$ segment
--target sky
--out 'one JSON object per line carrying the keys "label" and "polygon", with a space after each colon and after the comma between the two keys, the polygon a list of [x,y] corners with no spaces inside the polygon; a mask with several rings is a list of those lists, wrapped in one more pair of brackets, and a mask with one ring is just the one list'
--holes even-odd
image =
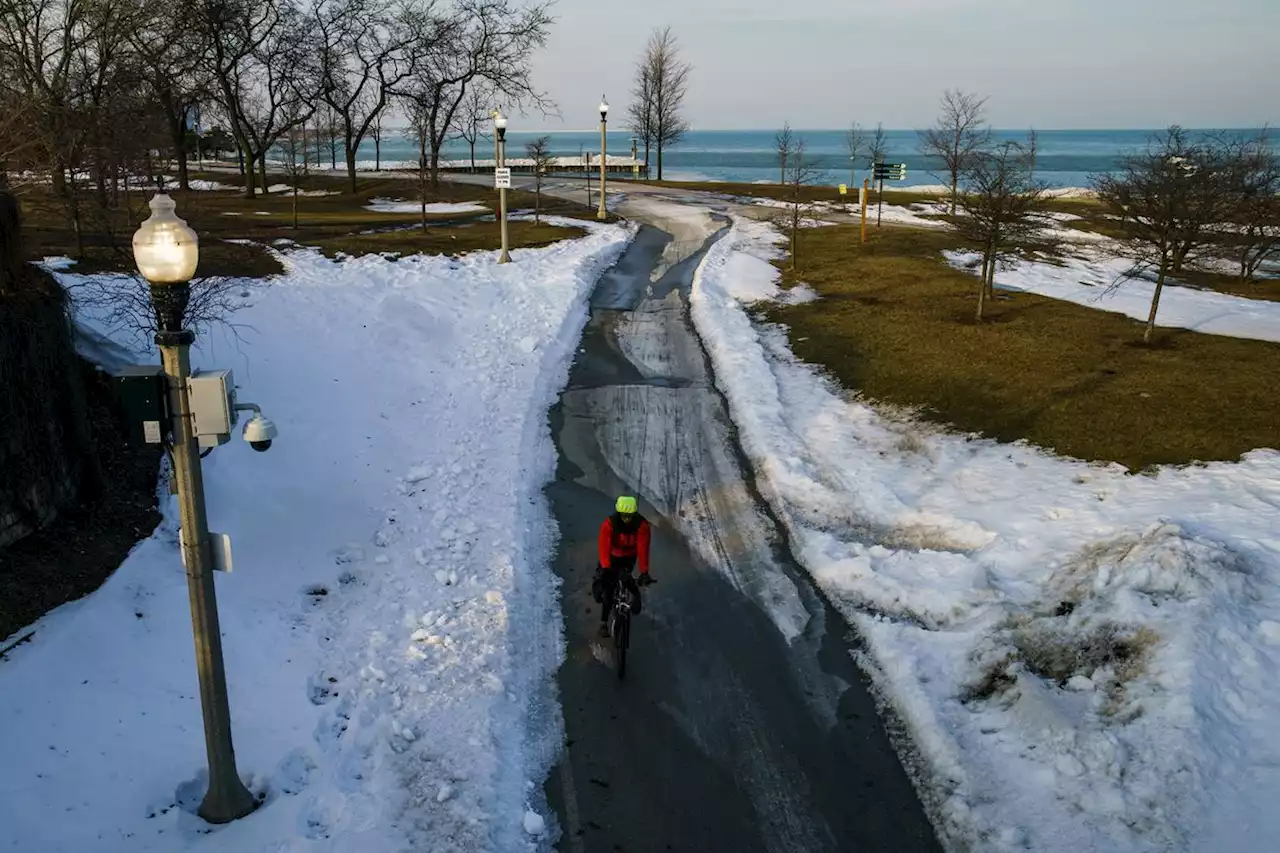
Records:
{"label": "sky", "polygon": [[954,87],[988,96],[988,120],[1000,128],[1155,128],[1177,123],[1190,127],[1250,127],[1280,123],[1280,0],[800,0],[558,0],[552,8],[556,19],[548,47],[535,62],[537,81],[559,105],[560,117],[516,119],[530,130],[574,130],[595,127],[598,98],[605,93],[621,121],[632,83],[634,64],[654,26],[671,26],[694,69],[685,111],[694,129],[753,129],[778,127],[784,121],[803,129],[846,127],[852,120],[894,128],[917,128],[930,124],[941,92]]}

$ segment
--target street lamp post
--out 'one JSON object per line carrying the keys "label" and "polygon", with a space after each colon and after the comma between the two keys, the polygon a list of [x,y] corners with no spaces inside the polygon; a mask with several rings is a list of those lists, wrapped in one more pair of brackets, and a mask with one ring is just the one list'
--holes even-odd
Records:
{"label": "street lamp post", "polygon": [[190,349],[195,334],[182,326],[190,295],[190,282],[198,263],[198,237],[175,213],[175,202],[166,194],[158,194],[150,201],[151,214],[133,236],[133,252],[138,269],[148,282],[158,325],[155,341],[160,350],[173,413],[172,458],[180,511],[182,548],[188,584],[209,771],[209,788],[199,809],[200,816],[212,824],[226,823],[253,812],[256,803],[237,775],[218,615],[198,444],[189,397]]}
{"label": "street lamp post", "polygon": [[609,106],[603,96],[599,106],[600,116],[601,150],[600,175],[600,199],[597,214],[598,221],[607,219],[606,202],[607,138],[607,115]]}
{"label": "street lamp post", "polygon": [[[499,188],[500,208],[501,253],[498,263],[505,264],[510,262],[508,238],[507,207],[507,196],[505,188]],[[508,122],[507,118],[499,111],[495,113],[494,124],[496,136],[498,161],[496,169],[505,167],[505,135]]]}

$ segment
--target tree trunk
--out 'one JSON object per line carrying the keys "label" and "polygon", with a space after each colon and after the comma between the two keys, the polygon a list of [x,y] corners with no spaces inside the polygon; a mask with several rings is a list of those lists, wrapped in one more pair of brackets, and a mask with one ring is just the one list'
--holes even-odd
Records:
{"label": "tree trunk", "polygon": [[267,151],[264,150],[260,156],[259,164],[262,194],[269,195],[269,186],[267,170]]}
{"label": "tree trunk", "polygon": [[663,146],[660,140],[657,146],[657,180],[662,182],[663,176]]}
{"label": "tree trunk", "polygon": [[1153,294],[1152,304],[1143,339],[1145,343],[1149,344],[1155,324],[1160,299],[1165,279],[1167,274],[1168,262],[1166,258],[1162,258],[1155,290]]}
{"label": "tree trunk", "polygon": [[[540,224],[540,178],[535,181],[535,224]],[[535,162],[535,170],[537,166]]]}
{"label": "tree trunk", "polygon": [[470,170],[473,174],[476,172],[475,151],[476,142],[474,139],[469,141],[470,153]]}
{"label": "tree trunk", "polygon": [[645,145],[645,157],[644,161],[645,167],[645,178],[646,182],[650,179],[649,177],[651,149],[650,148],[650,143],[647,139]]}
{"label": "tree trunk", "polygon": [[419,181],[421,212],[421,228],[424,235],[427,231],[426,204],[427,174],[427,157],[425,140],[423,140],[420,146],[419,169]]}
{"label": "tree trunk", "polygon": [[178,178],[180,190],[190,191],[188,166],[185,145],[185,128],[181,113],[176,115],[169,109],[169,120],[171,136],[178,167]]}
{"label": "tree trunk", "polygon": [[375,172],[380,172],[380,135],[374,135],[375,153]]}
{"label": "tree trunk", "polygon": [[953,172],[952,177],[950,195],[950,215],[955,217],[957,205],[958,175]]}
{"label": "tree trunk", "polygon": [[345,148],[345,155],[348,174],[349,191],[353,195],[357,193],[356,152],[352,146],[348,144]]}
{"label": "tree trunk", "polygon": [[430,175],[433,194],[438,194],[439,188],[439,168],[440,146],[433,140],[431,150]]}
{"label": "tree trunk", "polygon": [[981,323],[983,319],[988,284],[987,282],[988,270],[994,264],[988,252],[984,254],[982,273],[982,280],[980,285],[979,294],[975,317],[975,322]]}
{"label": "tree trunk", "polygon": [[790,235],[790,269],[794,272],[797,268],[797,238],[798,226],[793,218],[793,222]]}
{"label": "tree trunk", "polygon": [[1181,273],[1190,247],[1185,245],[1174,252],[1171,272],[1176,274]]}
{"label": "tree trunk", "polygon": [[298,230],[298,184],[297,177],[295,174],[292,201],[292,225],[295,232]]}

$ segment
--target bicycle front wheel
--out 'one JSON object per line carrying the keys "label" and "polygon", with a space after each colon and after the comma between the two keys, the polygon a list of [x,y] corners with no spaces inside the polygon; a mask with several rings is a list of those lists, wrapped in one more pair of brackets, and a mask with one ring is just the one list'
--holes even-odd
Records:
{"label": "bicycle front wheel", "polygon": [[625,614],[619,614],[616,620],[614,634],[615,654],[617,665],[617,671],[619,679],[625,678],[627,654],[629,643],[630,617]]}

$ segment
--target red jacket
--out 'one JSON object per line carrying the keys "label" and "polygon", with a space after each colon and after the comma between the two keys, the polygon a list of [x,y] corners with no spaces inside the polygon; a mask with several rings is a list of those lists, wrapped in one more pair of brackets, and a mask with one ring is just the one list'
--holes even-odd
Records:
{"label": "red jacket", "polygon": [[636,557],[641,575],[649,573],[650,524],[642,517],[637,515],[637,523],[629,530],[623,526],[617,515],[608,517],[601,525],[598,538],[599,563],[602,567],[610,569],[613,557]]}

